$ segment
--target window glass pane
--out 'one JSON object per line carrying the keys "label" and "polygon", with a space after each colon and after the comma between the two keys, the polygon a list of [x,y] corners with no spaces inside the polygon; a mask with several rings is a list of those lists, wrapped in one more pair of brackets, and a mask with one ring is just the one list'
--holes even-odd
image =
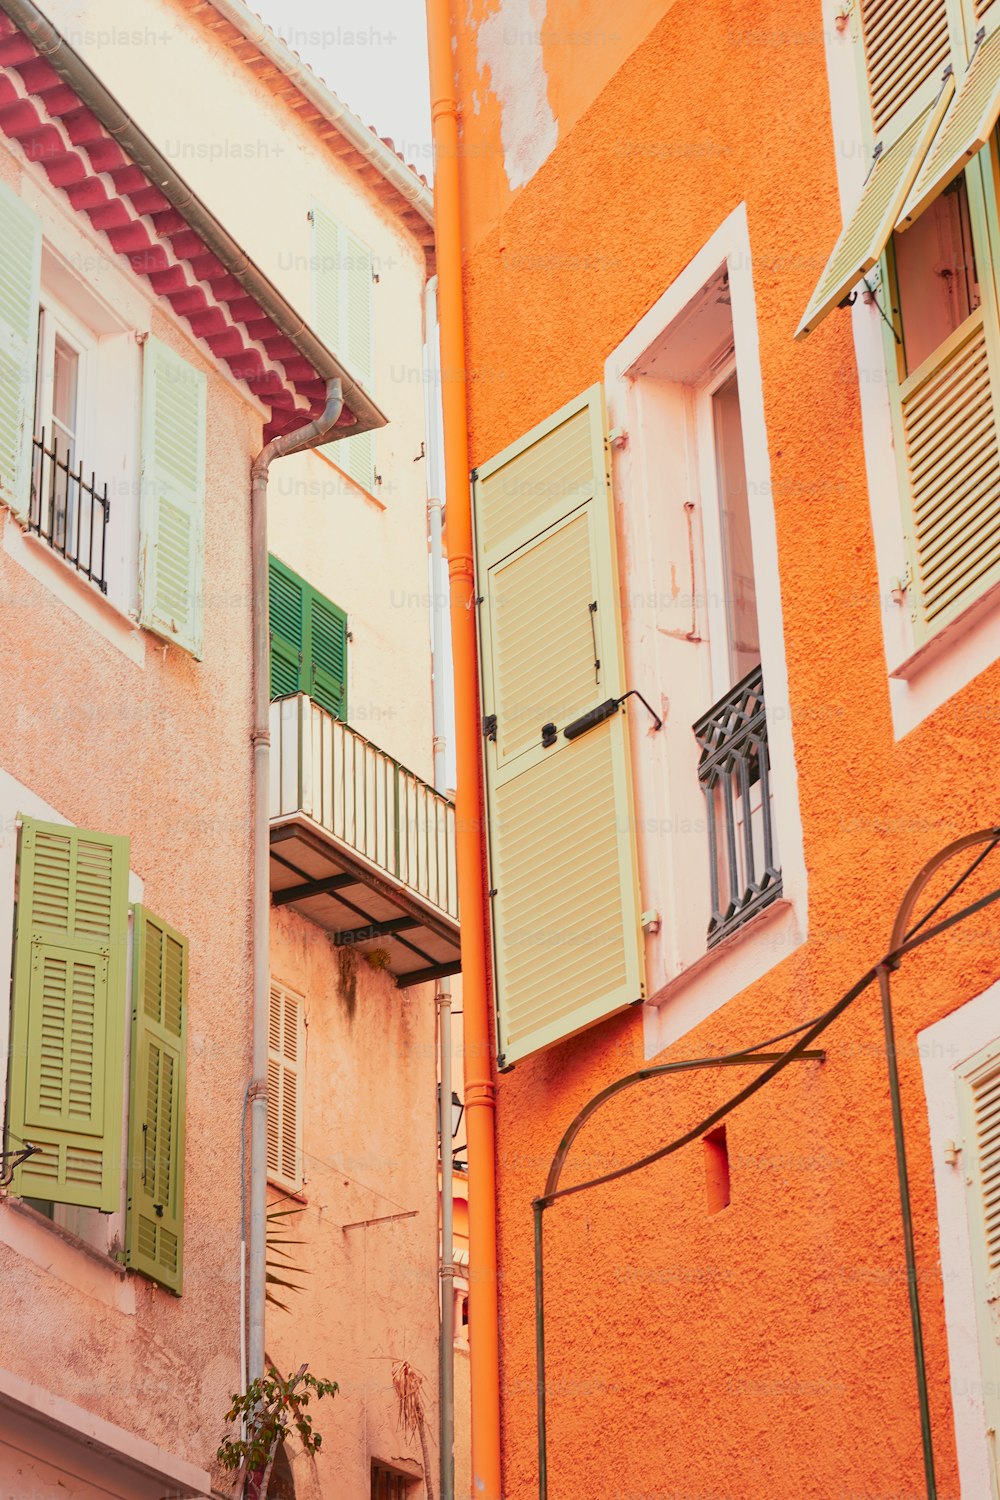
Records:
{"label": "window glass pane", "polygon": [[79,356],[58,333],[54,340],[52,420],[59,438],[60,456],[68,449],[71,464],[74,460],[77,415],[77,397]]}
{"label": "window glass pane", "polygon": [[973,245],[965,176],[959,177],[920,217],[910,228],[893,239],[906,369],[909,374],[928,358],[981,303]]}
{"label": "window glass pane", "polygon": [[713,406],[725,583],[731,674],[735,684],[760,662],[759,638],[748,499],[738,385],[735,374],[713,396]]}

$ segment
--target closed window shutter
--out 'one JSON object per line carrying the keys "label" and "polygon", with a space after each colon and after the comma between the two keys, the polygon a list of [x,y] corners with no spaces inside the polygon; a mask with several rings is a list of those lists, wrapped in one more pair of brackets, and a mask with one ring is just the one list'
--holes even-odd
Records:
{"label": "closed window shutter", "polygon": [[838,306],[862,277],[877,264],[889,241],[914,182],[954,92],[954,81],[949,77],[934,104],[914,121],[892,146],[878,151],[856,208],[840,236],[797,329],[796,337],[800,338],[814,330],[832,310]]}
{"label": "closed window shutter", "polygon": [[272,699],[301,691],[303,687],[303,660],[305,645],[305,584],[272,555],[269,559],[269,623],[271,656],[270,673],[270,691]]}
{"label": "closed window shutter", "polygon": [[18,891],[12,1005],[12,1041],[8,1125],[15,1147],[26,1141],[40,1148],[15,1173],[14,1191],[23,1196],[110,1212],[119,1210],[121,1198],[121,1143],[124,1096],[124,1022],[128,916],[127,893],[129,850],[128,839],[23,818],[18,851]]}
{"label": "closed window shutter", "polygon": [[347,718],[346,672],[347,632],[347,618],[344,612],[313,591],[309,603],[310,621],[311,677],[309,692],[313,700],[342,720]]}
{"label": "closed window shutter", "polygon": [[303,998],[273,981],[270,987],[268,1063],[267,1153],[268,1177],[292,1192],[300,1191],[302,1184],[303,1025]]}
{"label": "closed window shutter", "polygon": [[938,197],[988,142],[1000,116],[1000,29],[996,29],[976,50],[968,69],[961,78],[958,88],[900,215],[898,228],[903,229],[914,222],[931,202]]}
{"label": "closed window shutter", "polygon": [[142,906],[135,906],[132,1014],[131,1095],[130,1102],[126,1263],[179,1295],[182,1289],[183,1263],[183,1207],[188,979],[188,940]]}
{"label": "closed window shutter", "polygon": [[206,407],[206,383],[204,375],[155,338],[149,336],[144,347],[140,540],[140,623],[200,659],[203,647],[203,598]]}
{"label": "closed window shutter", "polygon": [[[481,640],[484,713],[496,717],[495,735],[485,741],[498,1048],[506,1065],[644,997],[643,968],[626,718],[623,710],[570,742],[561,732],[568,723],[624,691],[615,548],[602,389],[596,386],[478,470],[474,478],[479,593],[483,596]],[[553,722],[559,731],[551,747],[542,745],[542,726]]]}
{"label": "closed window shutter", "polygon": [[22,516],[29,510],[32,438],[38,334],[41,231],[38,219],[5,184],[0,184],[0,264],[4,268],[0,281],[0,498]]}
{"label": "closed window shutter", "polygon": [[860,17],[868,90],[876,139],[884,134],[895,119],[930,90],[934,90],[949,59],[950,47],[947,0],[861,0]]}
{"label": "closed window shutter", "polygon": [[[373,266],[371,251],[363,242],[321,208],[313,206],[313,303],[315,331],[328,348],[342,358],[352,373],[369,389],[374,376]],[[338,441],[335,462],[369,493],[375,488],[375,435],[370,432]]]}
{"label": "closed window shutter", "polygon": [[[964,1172],[984,1400],[990,1441],[996,1446],[1000,1429],[1000,1044],[995,1043],[963,1065],[957,1076],[960,1111],[963,1126],[962,1167]],[[994,1461],[1000,1461],[1000,1452],[994,1451]]]}

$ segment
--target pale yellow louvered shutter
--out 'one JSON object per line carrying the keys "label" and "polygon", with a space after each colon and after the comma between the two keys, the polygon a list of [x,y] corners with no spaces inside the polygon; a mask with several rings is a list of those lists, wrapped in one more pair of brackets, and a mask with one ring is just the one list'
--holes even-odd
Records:
{"label": "pale yellow louvered shutter", "polygon": [[1000,114],[1000,4],[994,12],[993,29],[976,48],[968,68],[961,76],[956,93],[902,210],[898,227],[902,229],[913,223],[988,142]]}
{"label": "pale yellow louvered shutter", "polygon": [[808,305],[795,336],[800,338],[814,330],[830,311],[837,307],[864,275],[877,264],[886,247],[955,89],[953,79],[948,77],[934,102],[889,147],[879,146],[857,206],[839,238]]}
{"label": "pale yellow louvered shutter", "polygon": [[960,1111],[963,1125],[962,1166],[965,1180],[983,1395],[995,1473],[1000,1472],[1000,1262],[1000,1042],[994,1043],[962,1066],[957,1075]]}
{"label": "pale yellow louvered shutter", "polygon": [[297,1193],[302,1187],[302,1126],[304,1001],[300,996],[272,980],[270,990],[268,1065],[267,1157],[269,1178],[286,1189]]}
{"label": "pale yellow louvered shutter", "polygon": [[909,111],[919,112],[936,92],[951,52],[947,0],[860,0],[858,15],[866,81],[876,139],[892,133],[893,125]]}
{"label": "pale yellow louvered shutter", "polygon": [[563,732],[567,725],[624,692],[616,555],[602,389],[596,385],[474,473],[478,591],[481,596],[481,652],[499,1063],[502,1067],[644,997],[626,716],[622,708],[570,741]]}

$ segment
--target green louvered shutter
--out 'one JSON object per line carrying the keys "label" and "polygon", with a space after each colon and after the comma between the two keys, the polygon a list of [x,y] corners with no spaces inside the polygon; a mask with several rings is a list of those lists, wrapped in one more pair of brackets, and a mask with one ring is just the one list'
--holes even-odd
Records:
{"label": "green louvered shutter", "polygon": [[313,700],[342,720],[347,718],[346,653],[347,618],[343,611],[322,596],[311,591],[309,603],[310,643],[310,683],[308,690]]}
{"label": "green louvered shutter", "polygon": [[271,655],[270,678],[270,694],[272,699],[304,690],[303,665],[305,642],[305,599],[306,587],[301,579],[272,555],[269,559],[269,622]]}
{"label": "green louvered shutter", "polygon": [[186,938],[138,904],[134,909],[133,998],[126,1263],[178,1294],[182,1289],[188,946]]}
{"label": "green louvered shutter", "polygon": [[144,626],[200,658],[203,646],[203,600],[206,407],[206,383],[204,375],[151,335],[144,344],[141,513],[140,520],[140,620]]}
{"label": "green louvered shutter", "polygon": [[[342,359],[368,390],[374,376],[373,269],[371,250],[356,236],[317,206],[312,209],[313,235],[313,310],[316,333],[328,348]],[[370,492],[375,488],[375,445],[373,432],[340,440],[335,451],[337,463],[363,488]]]}
{"label": "green louvered shutter", "polygon": [[124,1025],[128,914],[127,896],[129,848],[128,839],[23,818],[18,851],[18,892],[12,1006],[12,1044],[8,1124],[14,1148],[27,1141],[41,1148],[15,1174],[14,1191],[22,1196],[113,1212],[121,1206],[121,1141],[124,1097]]}
{"label": "green louvered shutter", "polygon": [[0,498],[20,514],[28,512],[30,496],[31,448],[38,336],[41,233],[39,220],[6,185],[0,183]]}
{"label": "green louvered shutter", "polygon": [[477,592],[482,597],[481,642],[483,715],[495,725],[484,743],[498,1048],[502,1066],[523,1058],[644,997],[644,956],[639,914],[636,842],[631,796],[627,719],[624,705],[569,740],[563,730],[625,692],[616,551],[602,388],[596,385],[480,467],[474,478]]}

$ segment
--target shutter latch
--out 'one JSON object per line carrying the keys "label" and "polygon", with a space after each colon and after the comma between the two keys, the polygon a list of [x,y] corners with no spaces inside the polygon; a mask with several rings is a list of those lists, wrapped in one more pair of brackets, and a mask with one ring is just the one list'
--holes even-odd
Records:
{"label": "shutter latch", "polygon": [[495,742],[497,735],[497,717],[494,713],[484,716],[482,723],[482,729],[484,737]]}

